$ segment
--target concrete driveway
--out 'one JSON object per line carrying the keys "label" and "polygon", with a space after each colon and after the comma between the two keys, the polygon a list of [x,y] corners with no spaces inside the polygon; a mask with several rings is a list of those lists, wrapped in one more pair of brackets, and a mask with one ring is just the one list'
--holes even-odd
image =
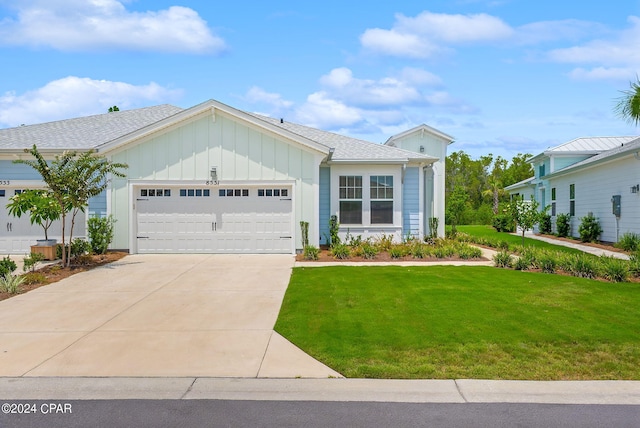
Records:
{"label": "concrete driveway", "polygon": [[16,297],[0,302],[0,376],[130,376],[266,377],[308,377],[323,378],[340,375],[309,356],[273,331],[294,262],[291,255],[131,255],[113,264],[80,274]]}

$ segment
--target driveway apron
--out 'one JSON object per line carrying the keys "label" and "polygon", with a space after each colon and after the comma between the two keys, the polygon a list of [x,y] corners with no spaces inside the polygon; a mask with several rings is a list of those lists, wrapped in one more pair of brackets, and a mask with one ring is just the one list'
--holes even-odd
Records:
{"label": "driveway apron", "polygon": [[79,274],[19,296],[0,302],[0,376],[130,376],[275,377],[327,377],[340,375],[312,358],[273,331],[294,263],[292,255],[130,255],[110,265]]}

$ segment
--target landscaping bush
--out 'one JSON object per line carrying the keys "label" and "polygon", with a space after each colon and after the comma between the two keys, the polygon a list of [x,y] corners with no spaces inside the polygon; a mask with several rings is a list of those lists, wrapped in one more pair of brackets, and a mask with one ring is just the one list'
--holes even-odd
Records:
{"label": "landscaping bush", "polygon": [[339,224],[338,219],[336,215],[332,215],[330,218],[329,223],[330,245],[332,247],[340,244],[341,242],[339,235]]}
{"label": "landscaping bush", "polygon": [[394,259],[399,259],[405,257],[408,253],[409,255],[409,249],[404,245],[394,245],[394,246],[390,248],[389,253],[390,257]]}
{"label": "landscaping bush", "polygon": [[630,254],[629,269],[630,274],[634,276],[635,277],[640,277],[640,249],[636,249],[635,253]]}
{"label": "landscaping bush", "polygon": [[556,225],[557,235],[560,237],[567,237],[570,235],[571,221],[571,216],[568,214],[558,214],[556,217]]}
{"label": "landscaping bush", "polygon": [[544,252],[539,255],[537,260],[537,264],[540,269],[545,273],[555,273],[557,268],[558,262],[556,256],[553,254],[548,252]]}
{"label": "landscaping bush", "polygon": [[377,248],[373,245],[367,241],[366,241],[359,247],[360,249],[360,253],[364,259],[374,259],[378,252]]}
{"label": "landscaping bush", "polygon": [[539,232],[543,234],[551,234],[552,230],[552,226],[551,217],[548,213],[545,212],[540,214],[539,228]]}
{"label": "landscaping bush", "polygon": [[15,262],[8,257],[10,256],[6,256],[1,260],[0,261],[0,277],[1,277],[12,274],[17,268],[17,266]]}
{"label": "landscaping bush", "polygon": [[32,252],[29,256],[25,256],[23,259],[23,271],[25,272],[29,271],[34,272],[36,267],[38,263],[44,260],[44,255],[40,253],[34,253]]}
{"label": "landscaping bush", "polygon": [[566,254],[563,264],[563,270],[569,273],[573,276],[592,279],[597,278],[599,271],[599,265],[597,259],[590,255],[586,254]]}
{"label": "landscaping bush", "polygon": [[7,274],[0,277],[0,291],[6,292],[10,294],[17,294],[21,285],[24,281],[23,276],[15,276],[11,274]]}
{"label": "landscaping bush", "polygon": [[510,268],[512,265],[513,261],[513,257],[509,252],[505,251],[501,251],[496,253],[493,257],[494,265],[497,267],[506,268]]}
{"label": "landscaping bush", "polygon": [[582,242],[592,242],[597,241],[603,230],[599,223],[598,219],[592,213],[588,213],[588,215],[581,218],[581,223],[578,230]]}
{"label": "landscaping bush", "polygon": [[115,219],[110,215],[107,217],[92,217],[87,220],[87,224],[89,239],[91,250],[94,254],[105,254],[114,237],[114,227]]}
{"label": "landscaping bush", "polygon": [[[383,234],[374,239],[373,242],[378,251],[383,252],[391,250],[394,244],[393,243],[394,238],[392,234],[387,235]],[[410,235],[408,235],[408,240],[412,239]]]}
{"label": "landscaping bush", "polygon": [[628,280],[629,274],[629,267],[628,263],[624,260],[619,259],[612,256],[601,256],[600,259],[601,264],[602,274],[605,278],[613,282],[624,282]]}
{"label": "landscaping bush", "polygon": [[619,239],[615,246],[625,251],[632,252],[637,251],[640,247],[640,235],[632,232],[625,232]]}
{"label": "landscaping bush", "polygon": [[45,284],[49,282],[45,274],[44,274],[40,272],[30,272],[26,273],[21,276],[24,280],[23,284],[27,285],[38,284]]}
{"label": "landscaping bush", "polygon": [[508,214],[499,214],[494,216],[492,226],[499,232],[506,232],[510,233],[515,232],[515,224],[512,217]]}
{"label": "landscaping bush", "polygon": [[340,243],[333,245],[331,248],[331,252],[332,256],[336,259],[345,259],[349,258],[351,254],[351,250],[349,246],[345,244],[341,243]]}
{"label": "landscaping bush", "polygon": [[415,258],[421,259],[424,258],[429,257],[431,252],[429,246],[425,244],[419,243],[421,242],[416,242],[415,244],[411,246],[411,255]]}
{"label": "landscaping bush", "polygon": [[513,266],[515,270],[526,270],[530,269],[532,265],[530,259],[526,257],[520,256],[518,257],[517,257],[513,263]]}
{"label": "landscaping bush", "polygon": [[466,244],[460,244],[457,248],[457,252],[458,256],[462,259],[471,259],[478,258],[482,257],[482,251],[480,248],[476,247]]}
{"label": "landscaping bush", "polygon": [[303,256],[305,260],[318,260],[320,249],[314,246],[308,245],[306,247],[305,245],[303,252]]}

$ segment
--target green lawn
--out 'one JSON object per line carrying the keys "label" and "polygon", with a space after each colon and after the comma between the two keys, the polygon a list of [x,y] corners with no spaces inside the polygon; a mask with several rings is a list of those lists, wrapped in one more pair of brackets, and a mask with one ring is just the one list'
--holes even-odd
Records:
{"label": "green lawn", "polygon": [[[510,246],[517,245],[522,245],[522,239],[521,235],[515,235],[504,232],[497,232],[492,226],[484,225],[464,225],[460,226],[457,226],[457,230],[476,237],[482,237],[494,240],[504,241],[508,242]],[[531,246],[541,249],[574,253],[580,253],[581,251],[573,248],[569,248],[564,246],[551,244],[543,241],[525,237],[525,246]]]}
{"label": "green lawn", "polygon": [[381,266],[377,267],[339,267],[295,268],[275,329],[302,349],[348,377],[403,378],[553,379],[640,379],[640,284],[628,283],[615,284],[572,277],[480,267],[427,266],[422,267]]}

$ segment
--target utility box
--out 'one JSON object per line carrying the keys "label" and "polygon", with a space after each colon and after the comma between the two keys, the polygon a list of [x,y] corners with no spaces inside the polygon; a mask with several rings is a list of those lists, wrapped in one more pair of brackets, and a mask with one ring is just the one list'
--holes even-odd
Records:
{"label": "utility box", "polygon": [[613,195],[611,200],[612,204],[612,212],[616,217],[620,217],[621,215],[621,195]]}

